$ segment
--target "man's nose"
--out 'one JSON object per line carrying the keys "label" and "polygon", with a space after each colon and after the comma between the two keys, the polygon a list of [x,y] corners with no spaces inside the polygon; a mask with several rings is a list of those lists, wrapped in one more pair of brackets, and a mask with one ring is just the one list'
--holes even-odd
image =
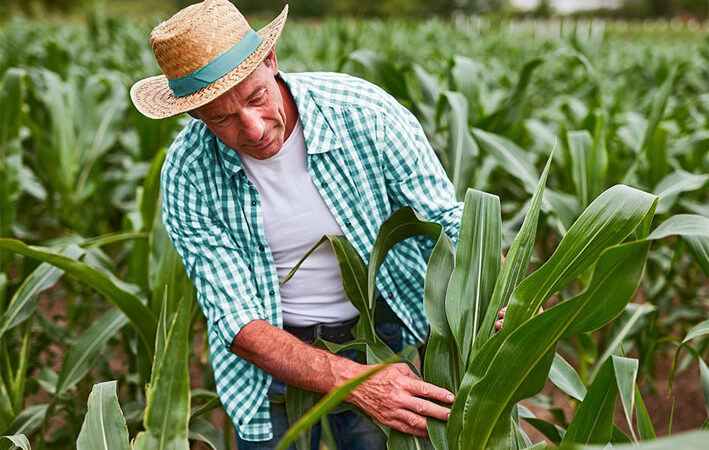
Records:
{"label": "man's nose", "polygon": [[259,115],[255,114],[243,114],[241,118],[242,124],[242,132],[245,136],[247,138],[252,141],[259,141],[262,137],[264,133],[265,129],[265,123]]}

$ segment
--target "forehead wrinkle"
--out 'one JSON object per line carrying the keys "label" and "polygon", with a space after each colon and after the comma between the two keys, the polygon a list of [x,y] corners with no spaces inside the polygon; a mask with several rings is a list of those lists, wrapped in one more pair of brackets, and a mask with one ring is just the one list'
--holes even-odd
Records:
{"label": "forehead wrinkle", "polygon": [[[229,115],[236,114],[244,107],[239,105],[241,104],[246,105],[258,92],[266,87],[262,83],[256,82],[254,88],[249,88],[248,84],[240,84],[228,91],[222,96],[216,99],[211,103],[207,105],[209,109],[218,108],[214,115],[205,114],[208,120],[215,120]],[[244,91],[249,94],[245,98],[244,95],[239,91]],[[236,105],[236,110],[232,107]]]}

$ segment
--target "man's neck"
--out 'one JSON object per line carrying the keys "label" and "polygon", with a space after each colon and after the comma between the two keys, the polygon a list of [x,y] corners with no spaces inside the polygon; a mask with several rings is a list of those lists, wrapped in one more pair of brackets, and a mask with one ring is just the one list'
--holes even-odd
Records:
{"label": "man's neck", "polygon": [[280,76],[277,76],[276,79],[283,99],[286,116],[286,130],[284,138],[284,143],[291,134],[298,119],[298,113],[297,106],[287,86]]}

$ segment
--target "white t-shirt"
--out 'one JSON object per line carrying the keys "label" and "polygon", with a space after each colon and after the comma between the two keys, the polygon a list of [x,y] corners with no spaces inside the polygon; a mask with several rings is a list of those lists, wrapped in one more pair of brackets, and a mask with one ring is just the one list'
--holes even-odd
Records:
{"label": "white t-shirt", "polygon": [[[264,224],[264,232],[276,265],[280,283],[302,257],[324,234],[339,235],[343,233],[315,186],[306,168],[306,149],[301,124],[298,120],[291,134],[276,155],[264,160],[255,159],[243,154],[239,154],[248,177],[257,188],[260,195]],[[318,323],[334,323],[348,320],[357,316],[358,312],[345,295],[337,260],[330,244],[325,242],[304,261],[295,274],[280,290],[284,325],[307,326]]]}

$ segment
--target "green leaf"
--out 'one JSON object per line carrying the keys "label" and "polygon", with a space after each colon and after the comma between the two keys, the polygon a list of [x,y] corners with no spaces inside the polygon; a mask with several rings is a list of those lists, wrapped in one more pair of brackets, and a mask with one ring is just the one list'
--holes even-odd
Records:
{"label": "green leaf", "polygon": [[[62,275],[63,271],[46,263],[42,263],[28,276],[27,276],[11,299],[7,309],[4,313],[0,323],[0,338],[9,330],[23,322],[33,314],[37,306],[40,293],[54,285]],[[62,253],[69,258],[78,258],[84,251],[75,246],[71,246]]]}
{"label": "green leaf", "polygon": [[581,131],[568,131],[567,136],[571,160],[572,177],[576,188],[576,192],[581,200],[581,206],[585,208],[591,199],[589,173],[591,169],[588,166],[590,157],[592,152],[593,142],[591,135],[587,130]]}
{"label": "green leaf", "polygon": [[470,189],[466,193],[465,204],[461,221],[459,238],[456,251],[455,268],[449,282],[445,303],[448,322],[459,352],[465,368],[471,356],[474,342],[480,330],[495,284],[500,269],[501,251],[501,219],[499,197]]}
{"label": "green leaf", "polygon": [[605,350],[601,356],[597,358],[594,368],[589,372],[588,379],[593,380],[597,372],[607,359],[611,357],[620,347],[623,342],[634,328],[635,324],[639,322],[642,318],[655,310],[654,306],[646,304],[641,305],[633,304],[628,306],[626,313],[630,312],[630,315],[621,328],[614,332]]}
{"label": "green leaf", "polygon": [[[370,377],[385,367],[385,364],[376,366],[336,388],[331,391],[318,402],[312,409],[293,425],[283,437],[276,448],[276,450],[283,450],[292,444],[299,435],[309,429],[331,410],[344,400],[347,396],[351,392]],[[392,360],[387,362],[393,362],[397,358],[392,358]]]}
{"label": "green leaf", "polygon": [[693,174],[682,170],[678,170],[664,177],[657,185],[653,191],[660,199],[657,209],[657,214],[664,214],[670,211],[672,207],[681,193],[692,191],[702,188],[709,179],[709,174]]}
{"label": "green leaf", "polygon": [[[457,392],[464,369],[454,342],[447,318],[445,301],[448,284],[454,268],[455,254],[455,247],[450,239],[442,230],[429,258],[424,288],[424,310],[430,324],[430,331],[423,363],[423,373],[426,381],[449,390],[453,393]],[[447,449],[446,428],[446,423],[433,418],[427,417],[427,426],[430,438],[434,446],[438,450]]]}
{"label": "green leaf", "polygon": [[651,239],[660,239],[672,235],[680,235],[684,240],[699,265],[707,276],[709,276],[709,218],[697,215],[689,214],[679,214],[671,217],[664,222],[653,231],[648,238]]}
{"label": "green leaf", "polygon": [[213,450],[228,450],[228,447],[224,444],[225,440],[223,431],[204,419],[196,419],[190,421],[189,430],[189,439],[203,442]]}
{"label": "green leaf", "polygon": [[594,444],[606,444],[611,441],[613,430],[613,418],[618,390],[612,363],[609,359],[602,367],[570,424],[562,441],[562,445],[569,443]]}
{"label": "green leaf", "polygon": [[144,181],[142,195],[140,201],[140,209],[142,220],[142,226],[141,231],[150,231],[154,222],[155,212],[159,204],[160,184],[160,176],[161,170],[166,154],[166,148],[161,148],[153,159]]}
{"label": "green leaf", "polygon": [[636,415],[636,419],[638,430],[638,434],[643,441],[653,440],[656,439],[656,434],[649,415],[639,390],[636,384],[635,389],[635,395],[637,402]]}
{"label": "green leaf", "polygon": [[371,252],[369,262],[367,283],[368,289],[368,306],[373,311],[376,305],[376,300],[375,296],[376,288],[376,277],[378,269],[384,262],[387,252],[397,243],[413,236],[423,235],[427,235],[437,240],[441,232],[441,226],[435,223],[422,220],[412,208],[408,207],[404,207],[399,209],[390,215],[381,225]]}
{"label": "green leaf", "polygon": [[[709,431],[692,431],[648,442],[627,444],[623,445],[614,445],[613,449],[629,450],[633,449],[644,450],[688,449],[696,449],[705,448],[706,444],[709,439]],[[570,448],[599,449],[608,448],[605,446],[587,446],[585,447],[572,447]]]}
{"label": "green leaf", "polygon": [[40,427],[50,404],[39,404],[28,407],[24,410],[15,418],[6,431],[6,433],[31,435],[31,434]]}
{"label": "green leaf", "polygon": [[[484,448],[495,423],[506,418],[505,414],[517,401],[535,394],[543,388],[553,359],[553,352],[559,339],[575,334],[587,332],[603,326],[619,314],[632,297],[640,281],[649,246],[649,242],[641,241],[612,247],[602,253],[596,265],[590,282],[582,293],[558,304],[525,322],[506,336],[499,334],[487,342],[468,369],[453,407],[448,426],[448,435],[451,448]],[[613,276],[622,267],[624,277]]]}
{"label": "green leaf", "polygon": [[612,361],[616,381],[626,419],[633,441],[637,441],[632,420],[635,401],[635,391],[638,368],[638,360],[619,356],[613,354]]}
{"label": "green leaf", "polygon": [[22,242],[12,239],[0,239],[0,247],[53,265],[61,269],[66,273],[80,280],[93,288],[110,300],[122,311],[134,325],[149,355],[153,353],[152,347],[154,342],[157,323],[153,314],[142,302],[137,296],[119,287],[105,274],[79,261],[51,252],[28,246]]}
{"label": "green leaf", "polygon": [[[322,398],[321,394],[291,386],[286,386],[286,410],[289,423],[294,424],[310,410]],[[295,442],[297,450],[309,450],[311,441],[311,428],[309,428],[298,436]]]}
{"label": "green leaf", "polygon": [[116,390],[116,381],[110,381],[94,385],[88,400],[88,409],[76,443],[78,450],[97,450],[101,449],[108,450],[129,450],[129,436],[126,422],[120,407]]}
{"label": "green leaf", "polygon": [[549,378],[552,382],[556,386],[568,395],[580,401],[583,401],[587,391],[579,376],[571,365],[560,355],[556,352],[549,374]]}
{"label": "green leaf", "polygon": [[462,199],[473,178],[476,160],[479,150],[477,145],[470,132],[468,124],[468,104],[466,99],[460,92],[444,91],[441,95],[438,104],[438,116],[444,116],[448,126],[448,144],[445,150],[447,162],[446,171],[455,189],[457,198]]}
{"label": "green leaf", "polygon": [[654,134],[657,130],[663,115],[677,75],[677,66],[674,66],[659,89],[655,91],[653,98],[649,115],[641,143],[636,150],[638,155],[623,179],[623,183],[632,183],[635,177],[637,169],[640,164],[643,160],[651,164],[653,163],[651,156],[651,150],[650,143]]}
{"label": "green leaf", "polygon": [[143,424],[146,429],[135,438],[134,450],[188,449],[188,426],[190,411],[190,379],[188,367],[188,358],[190,345],[189,334],[192,304],[192,297],[183,297],[179,304],[176,315],[169,330],[162,358],[154,363],[153,372],[157,374],[151,379]]}
{"label": "green leaf", "polygon": [[13,448],[18,447],[24,450],[31,450],[31,446],[27,437],[23,434],[18,434],[16,435],[6,436],[2,436],[2,438],[10,440],[14,444]]}
{"label": "green leaf", "polygon": [[697,337],[709,334],[709,319],[708,319],[696,325],[690,329],[685,337],[682,342],[685,343]]}
{"label": "green leaf", "polygon": [[72,388],[87,374],[92,367],[94,362],[110,339],[127,323],[127,317],[118,309],[114,308],[105,313],[86,330],[75,344],[68,351],[62,362],[55,390],[55,400]]}
{"label": "green leaf", "polygon": [[537,171],[525,152],[521,148],[511,141],[503,137],[474,127],[472,131],[474,137],[481,149],[492,156],[503,169],[516,178],[521,181],[526,192],[533,193],[538,183],[538,178]]}
{"label": "green leaf", "polygon": [[530,259],[533,253],[539,213],[549,169],[555,149],[553,148],[543,172],[539,180],[523,223],[508,252],[499,275],[496,280],[490,304],[485,314],[479,335],[474,344],[477,350],[494,334],[494,325],[498,317],[499,310],[507,304],[512,293],[521,280],[527,275]]}
{"label": "green leaf", "polygon": [[568,231],[549,260],[535,272],[520,283],[511,296],[505,318],[505,324],[498,335],[505,335],[523,321],[535,315],[543,302],[562,287],[570,282],[591,265],[605,248],[622,242],[642,221],[651,210],[656,199],[654,196],[626,186],[618,185],[607,190],[592,202]]}

